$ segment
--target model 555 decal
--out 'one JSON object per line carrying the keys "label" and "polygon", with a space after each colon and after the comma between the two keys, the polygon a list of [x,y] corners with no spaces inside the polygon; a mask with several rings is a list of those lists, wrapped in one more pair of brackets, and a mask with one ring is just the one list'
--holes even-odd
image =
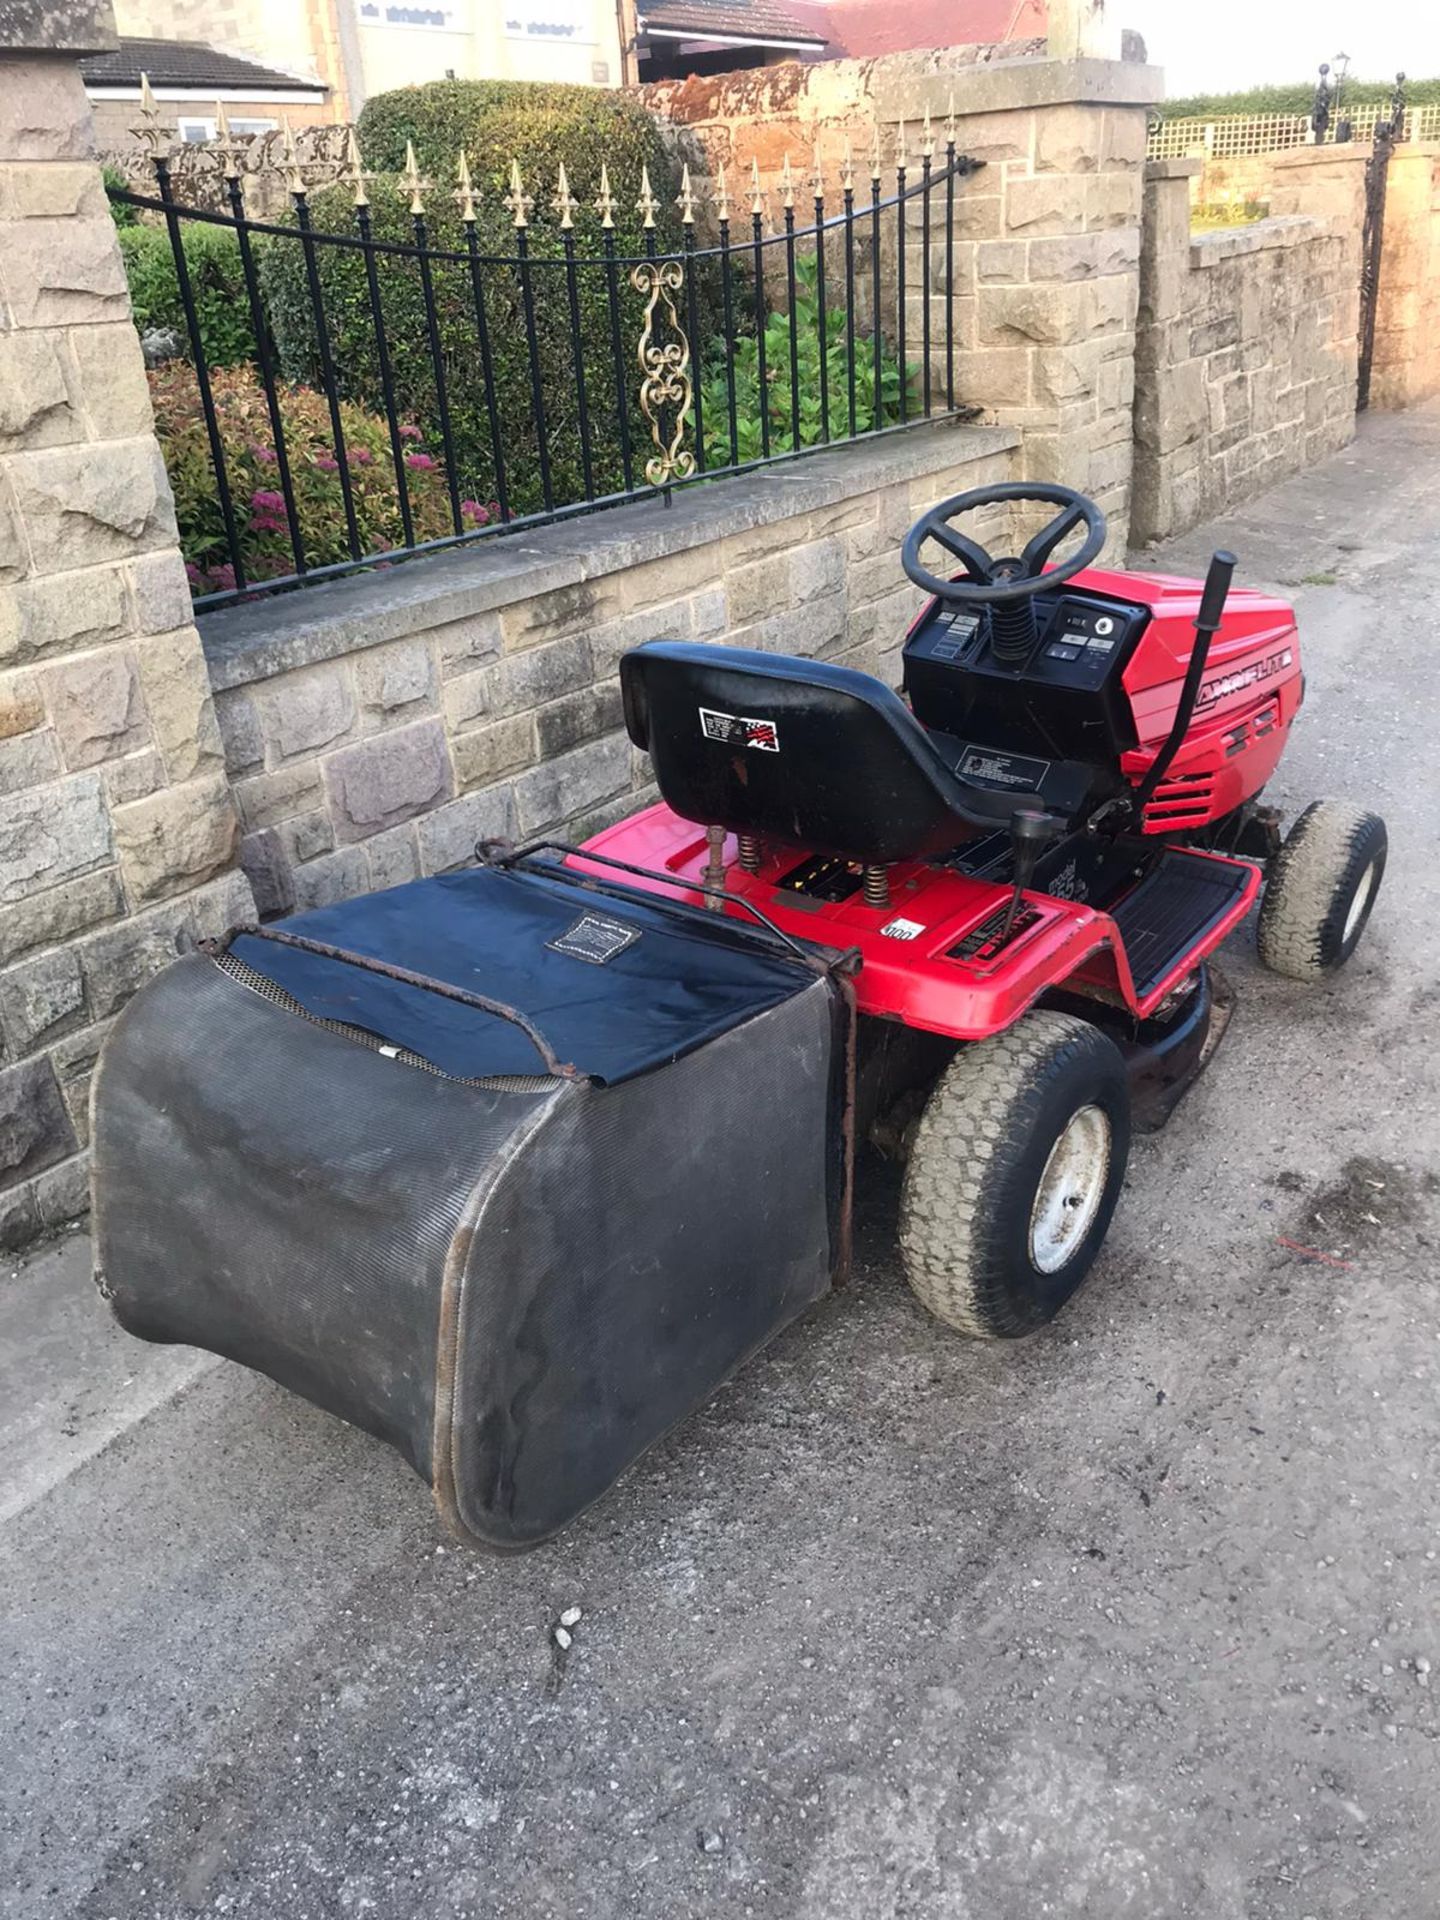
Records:
{"label": "model 555 decal", "polygon": [[771,752],[779,752],[778,729],[774,721],[756,717],[741,717],[701,707],[699,711],[703,735],[709,739],[723,743]]}
{"label": "model 555 decal", "polygon": [[1259,661],[1203,683],[1198,697],[1196,710],[1200,711],[1252,686],[1260,683],[1284,671],[1293,664],[1293,650],[1287,647]]}

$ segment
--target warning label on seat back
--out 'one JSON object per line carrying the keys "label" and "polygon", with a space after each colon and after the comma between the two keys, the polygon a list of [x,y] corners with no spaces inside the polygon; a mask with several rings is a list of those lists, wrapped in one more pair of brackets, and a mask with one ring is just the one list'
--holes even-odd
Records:
{"label": "warning label on seat back", "polygon": [[726,744],[773,752],[779,752],[778,731],[775,721],[754,717],[742,717],[700,707],[699,712],[703,734],[706,738]]}

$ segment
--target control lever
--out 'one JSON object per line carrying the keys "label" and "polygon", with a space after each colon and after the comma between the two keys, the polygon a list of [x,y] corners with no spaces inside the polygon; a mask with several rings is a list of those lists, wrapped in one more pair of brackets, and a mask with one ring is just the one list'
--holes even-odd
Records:
{"label": "control lever", "polygon": [[1033,808],[1020,808],[1011,813],[1010,834],[1013,865],[1013,890],[999,937],[1001,942],[1008,938],[1021,905],[1024,892],[1030,885],[1041,853],[1066,832],[1066,821],[1061,817]]}
{"label": "control lever", "polygon": [[1188,732],[1196,706],[1213,636],[1219,628],[1236,561],[1236,555],[1219,549],[1212,556],[1194,623],[1196,635],[1172,728],[1132,799],[1132,816],[1143,819],[1144,810],[1173,761]]}

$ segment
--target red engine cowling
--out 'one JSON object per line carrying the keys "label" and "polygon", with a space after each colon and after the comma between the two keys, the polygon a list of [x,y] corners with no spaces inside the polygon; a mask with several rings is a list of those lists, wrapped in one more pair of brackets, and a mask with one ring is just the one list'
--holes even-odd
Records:
{"label": "red engine cowling", "polygon": [[[1156,833],[1195,829],[1223,817],[1259,791],[1273,775],[1304,691],[1294,609],[1282,599],[1251,588],[1233,587],[1227,597],[1221,627],[1213,639],[1195,713],[1184,741],[1146,809],[1143,830]],[[1192,579],[1091,569],[1077,576],[1074,582],[1150,607],[1152,616],[1121,678],[1134,718],[1139,746],[1122,755],[1121,770],[1135,783],[1147,772],[1171,729],[1196,635],[1193,622],[1199,606],[1202,582]]]}

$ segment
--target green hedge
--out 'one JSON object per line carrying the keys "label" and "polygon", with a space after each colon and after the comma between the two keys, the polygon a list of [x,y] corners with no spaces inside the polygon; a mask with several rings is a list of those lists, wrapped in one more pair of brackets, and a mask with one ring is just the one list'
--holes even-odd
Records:
{"label": "green hedge", "polygon": [[[198,317],[202,344],[210,368],[242,365],[254,358],[255,348],[238,241],[233,231],[199,222],[186,222],[182,230],[182,243]],[[164,224],[139,223],[119,226],[117,236],[124,260],[136,325],[143,332],[153,328],[174,330],[184,358],[193,357],[180,293],[170,235]]]}
{"label": "green hedge", "polygon": [[[1309,115],[1313,107],[1318,71],[1309,79],[1257,88],[1231,94],[1204,94],[1163,101],[1160,110],[1166,119],[1194,118],[1209,119],[1228,116],[1270,113]],[[1394,76],[1384,80],[1362,81],[1346,78],[1344,89],[1344,105],[1351,108],[1364,104],[1388,103],[1394,91]],[[1417,105],[1440,100],[1440,77],[1405,83],[1407,103]]]}
{"label": "green hedge", "polygon": [[[365,107],[359,130],[366,162],[390,168],[369,183],[375,236],[399,242],[412,239],[411,216],[393,168],[413,139],[422,168],[435,183],[424,196],[430,245],[462,251],[465,236],[451,193],[462,142],[478,194],[477,233],[482,254],[513,256],[516,230],[503,202],[513,157],[534,200],[528,232],[553,496],[560,503],[584,498],[577,381],[560,229],[550,204],[562,160],[579,207],[574,217],[577,260],[593,262],[602,258],[602,229],[593,207],[604,162],[616,200],[615,240],[621,256],[644,251],[644,229],[634,207],[643,165],[662,206],[656,222],[661,251],[679,247],[682,231],[674,200],[679,180],[652,118],[626,97],[583,88],[445,82],[375,98]],[[436,261],[432,270],[458,480],[463,494],[487,500],[499,494],[480,365],[471,277],[466,263]],[[510,509],[519,514],[544,504],[519,275],[498,261],[482,269]],[[392,255],[377,262],[398,405],[439,444],[439,409],[418,261]],[[363,259],[358,250],[320,247],[320,274],[338,376],[347,395],[373,410],[382,406],[380,369]],[[606,276],[598,264],[581,264],[577,274],[595,489],[602,494],[623,487]],[[314,384],[320,375],[315,330],[300,246],[277,238],[264,249],[263,278],[281,362],[287,377]],[[644,304],[618,271],[622,359],[637,438],[635,352]],[[355,232],[350,193],[337,187],[311,197],[313,225],[324,231]],[[700,337],[713,330],[714,296],[706,278]]]}

